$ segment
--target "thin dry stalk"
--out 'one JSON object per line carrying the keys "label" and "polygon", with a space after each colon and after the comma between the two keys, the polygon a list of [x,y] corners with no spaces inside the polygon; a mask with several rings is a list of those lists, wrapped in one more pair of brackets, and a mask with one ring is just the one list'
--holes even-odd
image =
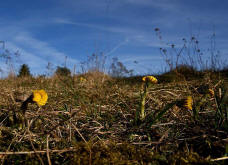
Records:
{"label": "thin dry stalk", "polygon": [[212,161],[216,161],[227,160],[228,158],[228,156],[223,157],[210,160]]}
{"label": "thin dry stalk", "polygon": [[[47,149],[46,151],[27,151],[13,152],[0,152],[0,155],[22,155],[31,154],[35,154],[40,153],[38,154],[47,153]],[[61,153],[73,151],[76,149],[73,148],[68,148],[70,149],[56,150],[49,150],[49,153]]]}
{"label": "thin dry stalk", "polygon": [[44,163],[42,159],[38,153],[37,153],[32,141],[31,136],[31,134],[28,128],[27,131],[29,135],[29,140],[32,147],[36,155],[40,161],[42,165],[44,165]]}
{"label": "thin dry stalk", "polygon": [[86,144],[88,146],[90,154],[89,164],[91,165],[92,163],[92,153],[91,148],[88,143],[82,135],[78,129],[73,123],[72,125],[77,132]]}
{"label": "thin dry stalk", "polygon": [[71,129],[72,125],[72,108],[70,108],[70,118],[69,131],[69,141],[71,142],[72,137],[72,133]]}
{"label": "thin dry stalk", "polygon": [[[16,141],[17,137],[16,135],[15,139],[14,137],[8,147],[6,152],[8,152],[9,151],[12,144]],[[2,158],[2,160],[1,164],[3,165],[4,164],[5,156],[6,156],[5,154]],[[0,153],[0,155],[1,155],[1,154]]]}
{"label": "thin dry stalk", "polygon": [[51,165],[52,164],[51,161],[49,151],[49,135],[47,135],[47,146],[46,144],[47,149],[46,153],[47,153],[48,164]]}
{"label": "thin dry stalk", "polygon": [[53,127],[47,132],[44,133],[44,135],[48,135],[49,134],[53,131],[57,129],[56,128],[60,126],[60,125],[74,117],[77,113],[78,112],[74,112],[69,119],[66,119],[61,122],[57,124]]}

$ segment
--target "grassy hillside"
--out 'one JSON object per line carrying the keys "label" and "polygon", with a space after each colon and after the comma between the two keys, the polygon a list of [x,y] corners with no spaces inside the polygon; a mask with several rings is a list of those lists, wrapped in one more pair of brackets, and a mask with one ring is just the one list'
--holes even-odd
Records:
{"label": "grassy hillside", "polygon": [[[222,75],[218,73],[203,73],[198,76],[188,77],[175,76],[171,73],[157,76],[158,83],[149,86],[146,98],[145,109],[146,119],[136,122],[136,113],[140,108],[143,89],[142,77],[114,78],[98,73],[93,73],[71,77],[33,78],[13,78],[0,80],[0,159],[2,164],[107,164],[192,164],[196,163],[209,164],[226,164],[225,160],[217,160],[217,158],[226,159],[228,152],[228,127],[227,84],[225,80],[228,75],[225,71]],[[29,103],[24,117],[21,109],[22,103],[37,89],[44,89],[48,95],[48,101],[46,105],[40,107],[34,103]],[[193,110],[189,110],[176,104],[171,107],[155,122],[155,118],[168,103],[184,100],[188,95],[193,97]],[[213,90],[214,94],[208,95],[207,89]],[[25,126],[21,126],[22,121],[26,122]]]}

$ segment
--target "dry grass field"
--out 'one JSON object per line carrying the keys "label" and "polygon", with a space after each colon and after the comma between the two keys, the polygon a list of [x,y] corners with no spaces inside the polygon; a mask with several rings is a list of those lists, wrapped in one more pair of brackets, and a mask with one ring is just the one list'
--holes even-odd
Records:
{"label": "dry grass field", "polygon": [[[140,109],[143,86],[142,77],[118,78],[113,78],[101,73],[91,73],[69,77],[61,77],[55,76],[51,78],[37,77],[11,78],[0,80],[0,159],[2,164],[115,164],[225,164],[228,152],[228,106],[227,81],[225,81],[228,76],[226,72],[222,74],[209,72],[196,77],[174,77],[155,76],[158,80],[158,84],[151,84],[148,88],[145,105],[145,120],[136,121],[137,113]],[[32,94],[32,90],[45,90],[48,95],[48,102],[43,106],[39,106],[35,103],[29,103],[27,109],[23,115],[22,103]],[[187,96],[191,96],[193,100],[193,109],[191,110],[177,104],[173,105],[155,120],[161,110],[168,104],[184,100]],[[207,93],[210,88],[214,93]]]}

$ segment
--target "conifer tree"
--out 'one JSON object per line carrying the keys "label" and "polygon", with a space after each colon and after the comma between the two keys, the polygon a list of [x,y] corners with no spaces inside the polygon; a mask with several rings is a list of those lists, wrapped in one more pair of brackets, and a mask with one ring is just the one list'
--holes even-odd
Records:
{"label": "conifer tree", "polygon": [[31,76],[29,66],[26,64],[22,64],[24,65],[21,65],[19,72],[18,78],[19,77],[27,77]]}

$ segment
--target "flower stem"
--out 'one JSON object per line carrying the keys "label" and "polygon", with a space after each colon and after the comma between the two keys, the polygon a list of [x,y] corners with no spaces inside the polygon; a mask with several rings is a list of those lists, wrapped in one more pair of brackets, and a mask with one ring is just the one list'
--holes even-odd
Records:
{"label": "flower stem", "polygon": [[147,91],[148,86],[148,82],[147,80],[144,84],[143,89],[143,93],[141,97],[141,104],[140,119],[141,121],[145,119],[145,106],[147,93],[148,89]]}

